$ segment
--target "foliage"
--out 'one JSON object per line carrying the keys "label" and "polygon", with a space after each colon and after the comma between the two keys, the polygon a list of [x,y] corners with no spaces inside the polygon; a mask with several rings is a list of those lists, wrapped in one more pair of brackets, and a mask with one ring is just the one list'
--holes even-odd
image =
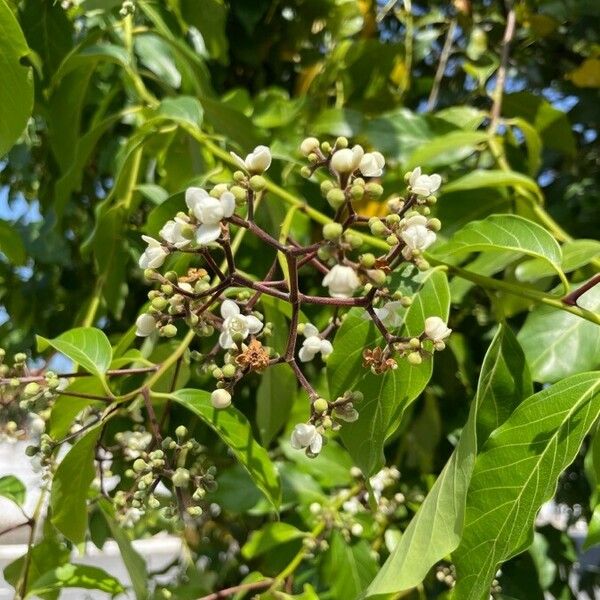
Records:
{"label": "foliage", "polygon": [[[0,392],[0,440],[26,439],[48,482],[32,515],[24,508],[33,491],[11,474],[0,478],[0,501],[15,504],[31,534],[27,554],[5,568],[4,577],[22,597],[56,598],[63,588],[97,589],[116,596],[128,587],[137,598],[198,598],[225,588],[237,597],[288,598],[568,598],[600,588],[595,571],[584,572],[575,533],[590,528],[586,548],[600,541],[600,438],[598,434],[600,359],[598,164],[599,10],[592,2],[453,3],[361,0],[171,0],[162,3],[145,0],[0,0]],[[131,541],[163,531],[180,537],[186,549],[167,590],[149,570]],[[101,548],[109,537],[116,541],[130,578],[128,583],[73,558],[84,541]],[[553,498],[566,521],[545,523],[538,511]],[[359,159],[350,169],[343,166],[357,143]]]}

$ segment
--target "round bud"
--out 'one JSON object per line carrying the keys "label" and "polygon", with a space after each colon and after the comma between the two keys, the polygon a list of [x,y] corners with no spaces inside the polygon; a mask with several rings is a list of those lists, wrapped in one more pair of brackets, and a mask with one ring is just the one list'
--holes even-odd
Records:
{"label": "round bud", "polygon": [[325,141],[321,143],[321,150],[326,154],[330,153],[332,149],[331,144],[327,141]]}
{"label": "round bud", "polygon": [[240,170],[236,170],[233,174],[233,179],[238,182],[241,182],[246,180],[246,174],[242,171]]}
{"label": "round bud", "polygon": [[385,225],[380,219],[376,219],[369,222],[369,226],[370,230],[373,235],[380,236],[387,235],[389,232],[388,228]]}
{"label": "round bud", "polygon": [[38,383],[34,382],[29,382],[25,387],[23,391],[25,396],[30,397],[32,397],[38,394],[41,388],[40,387]]}
{"label": "round bud", "polygon": [[351,395],[352,401],[355,402],[361,402],[364,398],[364,396],[362,392],[358,391],[353,391]]}
{"label": "round bud", "polygon": [[227,378],[231,378],[235,376],[236,372],[236,368],[234,364],[227,364],[222,367],[222,372],[224,377]]}
{"label": "round bud", "polygon": [[434,343],[434,347],[436,351],[441,351],[445,349],[446,345],[444,341],[439,341]]}
{"label": "round bud", "polygon": [[343,232],[343,226],[339,223],[329,223],[323,226],[323,236],[325,240],[333,241],[337,239],[341,236]]}
{"label": "round bud", "polygon": [[216,367],[212,370],[211,375],[216,379],[221,379],[224,377],[223,372],[220,368]]}
{"label": "round bud", "polygon": [[409,344],[411,348],[418,349],[421,347],[421,341],[417,338],[414,337],[409,340]]}
{"label": "round bud", "polygon": [[383,188],[380,184],[373,182],[368,182],[365,187],[365,192],[369,197],[374,198],[379,198],[383,193]]}
{"label": "round bud", "polygon": [[318,162],[319,158],[319,156],[315,153],[313,152],[308,155],[308,159],[311,163],[315,163]]}
{"label": "round bud", "polygon": [[247,190],[240,186],[236,185],[235,185],[231,187],[230,191],[234,196],[236,201],[238,202],[242,202],[246,200],[247,196]]}
{"label": "round bud", "polygon": [[322,425],[324,429],[331,429],[333,423],[332,419],[328,416],[325,416],[322,421]]}
{"label": "round bud", "polygon": [[334,185],[332,181],[328,179],[325,179],[320,185],[321,192],[326,196],[328,192],[334,188]]}
{"label": "round bud", "polygon": [[361,247],[363,243],[361,236],[349,231],[344,236],[346,242],[350,245],[352,249],[356,249]]}
{"label": "round bud", "polygon": [[311,177],[312,173],[311,169],[307,166],[303,166],[300,171],[301,176],[308,179],[309,178]]}
{"label": "round bud", "polygon": [[193,327],[194,327],[199,323],[200,319],[198,315],[194,313],[191,313],[190,315],[186,317],[185,321],[188,326]]}
{"label": "round bud", "polygon": [[175,433],[178,438],[182,440],[186,438],[188,434],[188,429],[183,425],[181,425],[176,428]]}
{"label": "round bud", "polygon": [[132,466],[134,472],[139,473],[145,471],[147,467],[147,463],[141,458],[137,458],[134,462]]}
{"label": "round bud", "polygon": [[388,209],[394,213],[399,213],[404,207],[405,203],[401,200],[398,198],[393,198],[389,200],[388,199],[387,205]]}
{"label": "round bud", "polygon": [[228,191],[228,187],[227,184],[223,183],[218,183],[220,184],[215,185],[210,192],[210,195],[214,197],[219,198],[227,191]]}
{"label": "round bud", "polygon": [[154,298],[151,302],[151,306],[158,311],[160,311],[164,310],[167,306],[168,305],[168,301],[164,297],[160,296]]}
{"label": "round bud", "polygon": [[425,260],[423,259],[419,259],[415,261],[416,263],[417,268],[421,271],[425,271],[429,269],[430,268],[430,264]]}
{"label": "round bud", "polygon": [[150,509],[156,509],[160,507],[160,502],[154,495],[150,495],[147,500],[147,503]]}
{"label": "round bud", "polygon": [[164,337],[171,338],[176,336],[177,334],[177,328],[174,324],[170,323],[167,324],[160,328],[160,334]]}
{"label": "round bud", "polygon": [[189,515],[193,517],[198,517],[202,515],[202,508],[198,506],[188,506],[186,510]]}
{"label": "round bud", "polygon": [[318,258],[322,261],[327,261],[330,257],[331,259],[331,249],[326,246],[322,246],[318,249],[317,254]]}
{"label": "round bud", "polygon": [[154,280],[156,273],[154,269],[146,268],[144,271],[144,278],[149,281],[150,281]]}
{"label": "round bud", "polygon": [[431,213],[431,209],[428,207],[425,207],[421,208],[421,214],[425,216],[427,216]]}
{"label": "round bud", "polygon": [[371,268],[375,265],[376,259],[375,255],[371,253],[366,253],[359,256],[359,261],[362,266],[366,268]]}
{"label": "round bud", "polygon": [[326,399],[320,397],[315,400],[313,404],[313,408],[316,413],[321,414],[326,412],[327,410],[329,405]]}
{"label": "round bud", "polygon": [[170,296],[173,294],[174,290],[173,286],[169,284],[163,284],[160,289],[166,296]]}
{"label": "round bud", "polygon": [[307,137],[301,142],[300,149],[301,153],[305,156],[307,156],[312,153],[316,151],[319,147],[320,142],[317,138],[313,137]]}
{"label": "round bud", "polygon": [[367,271],[367,275],[373,284],[377,287],[381,287],[386,283],[387,277],[385,272],[381,269],[375,269]]}
{"label": "round bud", "polygon": [[352,172],[355,168],[355,158],[352,150],[345,148],[336,151],[331,158],[331,166],[337,173],[344,174]]}
{"label": "round bud", "polygon": [[28,457],[32,457],[36,455],[39,451],[39,447],[35,446],[27,446],[25,453]]}
{"label": "round bud", "polygon": [[337,138],[335,143],[335,147],[339,149],[347,148],[349,143],[348,139],[345,137],[341,136]]}
{"label": "round bud", "polygon": [[211,402],[213,407],[217,409],[224,409],[230,406],[232,398],[230,393],[224,389],[215,389],[211,394]]}
{"label": "round bud", "polygon": [[360,185],[353,185],[350,190],[350,193],[353,200],[357,201],[361,199],[364,195],[364,190],[365,192],[364,186]]}
{"label": "round bud", "polygon": [[252,189],[257,192],[264,190],[266,186],[266,182],[265,178],[259,175],[254,175],[249,179],[249,184]]}
{"label": "round bud", "polygon": [[391,214],[386,216],[386,223],[387,225],[391,225],[398,224],[399,223],[401,219],[399,215],[397,214]]}
{"label": "round bud", "polygon": [[407,359],[410,365],[420,365],[422,362],[422,358],[420,353],[418,352],[412,352],[407,355]]}
{"label": "round bud", "polygon": [[343,205],[345,201],[345,194],[341,189],[337,188],[333,188],[328,192],[326,197],[328,202],[332,207],[336,209]]}
{"label": "round bud", "polygon": [[172,477],[172,482],[175,487],[181,487],[179,488],[185,487],[188,485],[190,478],[190,474],[188,470],[182,467],[178,467],[175,471]]}
{"label": "round bud", "polygon": [[25,353],[21,352],[14,354],[14,362],[17,363],[22,363],[26,362],[27,358],[27,356]]}
{"label": "round bud", "polygon": [[411,297],[407,296],[403,296],[400,300],[401,303],[403,307],[410,307],[413,301]]}
{"label": "round bud", "polygon": [[427,198],[427,203],[433,205],[437,203],[437,197],[433,195],[432,195]]}
{"label": "round bud", "polygon": [[441,222],[440,220],[436,218],[431,218],[433,219],[429,219],[427,224],[428,228],[432,230],[433,231],[440,231],[441,227]]}
{"label": "round bud", "polygon": [[390,246],[394,246],[398,244],[399,242],[399,240],[397,236],[395,235],[390,235],[386,238],[386,241]]}

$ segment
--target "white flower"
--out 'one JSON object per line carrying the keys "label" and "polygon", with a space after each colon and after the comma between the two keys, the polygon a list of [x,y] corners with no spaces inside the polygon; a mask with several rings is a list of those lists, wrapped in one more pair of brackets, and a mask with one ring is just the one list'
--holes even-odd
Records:
{"label": "white flower", "polygon": [[201,245],[207,244],[218,239],[221,233],[220,222],[223,218],[231,217],[235,209],[235,197],[231,192],[225,191],[219,198],[215,198],[209,195],[206,191],[199,188],[189,188],[186,191],[186,203],[195,216],[201,223],[196,232],[196,242]]}
{"label": "white flower", "polygon": [[262,329],[263,325],[261,321],[256,317],[252,315],[242,315],[238,306],[233,300],[225,299],[221,306],[221,314],[224,319],[222,326],[222,331],[219,338],[219,343],[223,349],[234,347],[233,334],[241,334],[243,340],[250,334],[258,333]]}
{"label": "white flower", "polygon": [[319,351],[324,359],[331,354],[333,350],[332,344],[327,340],[321,339],[318,334],[318,329],[312,324],[309,323],[304,326],[303,334],[306,338],[299,352],[299,357],[302,362],[307,362],[312,360]]}
{"label": "white flower", "polygon": [[451,333],[452,329],[448,328],[444,320],[436,316],[426,318],[425,323],[425,335],[434,342],[441,342],[447,338]]}
{"label": "white flower", "polygon": [[402,307],[402,303],[399,301],[391,301],[386,303],[380,308],[375,308],[374,311],[377,317],[386,325],[393,327],[399,327],[402,323],[402,319],[399,312]]}
{"label": "white flower", "polygon": [[399,234],[405,243],[407,252],[402,251],[405,258],[410,258],[413,251],[423,251],[436,241],[436,233],[427,228],[427,218],[421,215],[416,215],[407,219],[402,232]]}
{"label": "white flower", "polygon": [[146,337],[152,334],[156,329],[156,322],[154,318],[151,314],[147,313],[143,313],[137,318],[136,323],[136,331],[135,335],[141,337]]}
{"label": "white flower", "polygon": [[319,140],[314,137],[308,137],[303,140],[300,146],[300,150],[303,155],[307,156],[316,150],[319,146]]}
{"label": "white flower", "polygon": [[291,444],[294,449],[298,449],[309,448],[310,452],[315,455],[321,452],[323,440],[321,434],[318,433],[314,425],[302,423],[296,425],[291,435]]}
{"label": "white flower", "polygon": [[146,249],[140,257],[138,265],[143,269],[149,268],[153,269],[158,268],[163,264],[165,259],[169,253],[161,244],[160,242],[149,236],[142,235],[142,238],[148,245]]}
{"label": "white flower", "polygon": [[352,149],[346,148],[338,150],[332,155],[331,162],[331,167],[338,173],[342,174],[351,173],[358,168],[364,155],[364,149],[359,145],[355,145]]}
{"label": "white flower", "polygon": [[359,279],[354,269],[348,266],[338,265],[334,265],[324,278],[322,282],[323,286],[329,287],[329,292],[330,296],[340,298],[351,297],[356,290],[361,284]]}
{"label": "white flower", "polygon": [[360,162],[359,168],[362,174],[367,177],[381,177],[385,163],[385,160],[382,154],[378,152],[364,154]]}
{"label": "white flower", "polygon": [[231,152],[230,153],[242,169],[254,174],[260,174],[267,170],[271,164],[272,158],[270,150],[266,145],[258,145],[251,153],[247,155],[245,160],[235,153]]}
{"label": "white flower", "polygon": [[219,409],[224,409],[230,406],[232,398],[230,393],[224,389],[215,389],[211,394],[211,403],[214,408]]}
{"label": "white flower", "polygon": [[429,196],[435,193],[439,188],[441,184],[441,176],[438,174],[433,174],[429,176],[421,173],[421,168],[417,166],[411,173],[409,179],[409,183],[411,187],[411,191],[416,194],[422,196]]}
{"label": "white flower", "polygon": [[191,242],[191,238],[184,235],[184,227],[188,227],[189,224],[184,221],[181,218],[177,217],[173,220],[168,220],[158,234],[166,241],[177,248],[183,248]]}

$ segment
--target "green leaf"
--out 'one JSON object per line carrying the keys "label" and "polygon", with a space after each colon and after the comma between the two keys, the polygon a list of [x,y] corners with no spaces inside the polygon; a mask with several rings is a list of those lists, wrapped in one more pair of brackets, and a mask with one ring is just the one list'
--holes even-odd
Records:
{"label": "green leaf", "polygon": [[5,155],[22,133],[26,126],[33,107],[33,78],[30,68],[21,64],[21,59],[31,53],[19,24],[5,0],[0,0],[0,72],[2,76],[0,80],[0,158]]}
{"label": "green leaf", "polygon": [[167,98],[162,101],[156,112],[156,117],[171,120],[177,123],[190,125],[197,128],[201,126],[203,119],[203,109],[201,104],[196,98],[188,96],[179,96],[175,98]]}
{"label": "green leaf", "polygon": [[262,376],[256,395],[256,419],[262,443],[266,448],[286,423],[297,393],[297,379],[287,363],[268,368]]}
{"label": "green leaf", "polygon": [[24,263],[26,259],[26,254],[24,245],[21,237],[13,225],[0,219],[0,252],[3,253],[10,262],[15,265],[20,265]]}
{"label": "green leaf", "polygon": [[37,336],[38,350],[43,351],[50,346],[72,360],[87,371],[102,378],[109,367],[112,359],[112,349],[107,337],[101,330],[88,327],[83,327],[70,330],[51,340]]}
{"label": "green leaf", "polygon": [[273,523],[268,523],[259,530],[252,533],[247,541],[241,549],[242,555],[247,559],[252,559],[280,545],[293,540],[301,538],[307,535],[306,533],[301,531],[292,525],[281,522],[275,522]]}
{"label": "green leaf", "polygon": [[223,410],[217,410],[212,407],[209,393],[202,390],[185,389],[175,392],[171,396],[174,400],[190,410],[215,431],[232,450],[237,459],[248,472],[257,486],[272,504],[274,508],[278,508],[281,498],[281,488],[278,474],[265,449],[257,443],[253,437],[250,425],[242,413],[233,407]]}
{"label": "green leaf", "polygon": [[483,362],[476,396],[457,446],[417,513],[412,519],[397,545],[367,590],[366,598],[380,597],[411,589],[421,582],[434,564],[456,549],[460,542],[463,527],[467,492],[477,452],[492,430],[504,422],[518,403],[532,392],[532,386],[522,352],[514,335],[507,326],[501,326],[492,341]]}
{"label": "green leaf", "polygon": [[214,59],[224,64],[227,64],[228,52],[228,39],[226,31],[228,8],[223,0],[205,0],[201,3],[194,0],[181,0],[181,11],[182,15],[186,21],[197,28],[200,32],[209,55]]}
{"label": "green leaf", "polygon": [[53,478],[50,499],[52,514],[52,522],[58,530],[75,544],[82,543],[85,539],[88,519],[87,502],[88,492],[96,472],[94,459],[96,445],[102,430],[102,425],[96,425],[85,433],[72,447],[60,463]]}
{"label": "green leaf", "polygon": [[[381,375],[374,375],[362,365],[362,354],[364,349],[380,343],[380,335],[370,320],[364,317],[365,311],[359,309],[349,312],[334,340],[334,351],[327,361],[327,372],[330,395],[334,399],[348,390],[360,390],[365,398],[357,407],[360,417],[355,423],[345,423],[341,431],[342,440],[358,466],[368,475],[380,469],[384,462],[383,450],[386,439],[396,430],[405,410],[422,392],[431,376],[433,367],[431,358],[424,359],[422,365],[414,366],[403,360],[398,360],[398,368]],[[425,319],[430,316],[439,316],[446,320],[448,316],[450,298],[446,275],[438,270],[432,270],[425,275],[425,280],[419,292],[415,295],[413,303],[406,312],[401,335],[418,336],[423,332]]]}
{"label": "green leaf", "polygon": [[[524,350],[534,380],[543,383],[553,383],[564,377],[583,371],[596,368],[600,365],[600,326],[570,313],[547,306],[540,305],[531,311],[519,333],[518,338]],[[597,312],[600,308],[600,286],[596,286],[577,299],[580,307]]]}
{"label": "green leaf", "polygon": [[136,35],[134,45],[136,53],[140,58],[141,63],[150,71],[156,75],[159,80],[174,89],[178,89],[181,85],[182,77],[174,61],[170,46],[159,36],[152,34]]}
{"label": "green leaf", "polygon": [[420,146],[411,154],[405,167],[407,169],[412,169],[418,166],[433,166],[446,165],[464,159],[474,152],[477,146],[488,140],[489,134],[485,131],[454,131],[447,134],[433,138],[424,145]]}
{"label": "green leaf", "polygon": [[[595,240],[581,239],[566,242],[562,247],[562,255],[561,268],[564,273],[569,273],[588,264],[600,255],[600,242]],[[547,262],[542,259],[532,259],[523,262],[516,267],[515,274],[520,281],[525,281],[529,282],[538,280],[542,278],[554,275],[555,271]]]}
{"label": "green leaf", "polygon": [[133,547],[127,531],[122,528],[115,518],[115,513],[113,505],[105,498],[100,498],[98,505],[103,515],[110,530],[111,535],[118,545],[122,559],[131,580],[136,599],[139,600],[147,600],[148,596],[148,580],[147,567],[145,561]]}
{"label": "green leaf", "polygon": [[76,564],[65,564],[45,573],[32,583],[27,593],[26,598],[37,596],[49,592],[66,588],[76,588],[97,590],[114,595],[125,591],[123,585],[114,577],[102,569],[92,566]]}
{"label": "green leaf", "polygon": [[459,178],[444,185],[442,189],[443,194],[453,192],[485,188],[506,187],[522,187],[532,192],[539,197],[541,194],[538,184],[530,177],[514,171],[492,170],[487,170],[477,169]]}
{"label": "green leaf", "polygon": [[533,178],[537,173],[541,165],[541,159],[542,141],[537,131],[532,125],[522,118],[514,118],[511,122],[521,130],[526,143],[529,169],[529,173]]}
{"label": "green leaf", "polygon": [[19,479],[12,475],[8,475],[6,476],[0,477],[0,496],[7,498],[20,506],[25,502],[26,489],[23,483]]}
{"label": "green leaf", "polygon": [[500,564],[524,550],[532,541],[534,520],[539,507],[554,494],[559,475],[574,459],[585,436],[595,421],[600,411],[600,372],[589,372],[570,377],[526,399],[500,428],[493,432],[476,462],[468,494],[464,533],[460,545],[453,555],[457,571],[456,597],[466,600],[483,600],[489,597],[491,583]]}
{"label": "green leaf", "polygon": [[354,599],[359,598],[369,582],[377,572],[377,563],[374,558],[369,544],[363,539],[353,543],[348,543],[339,531],[334,531],[331,537],[329,549],[324,557],[323,578],[333,599]]}
{"label": "green leaf", "polygon": [[481,251],[493,251],[506,250],[542,259],[561,277],[561,281],[565,281],[560,266],[562,256],[560,247],[550,233],[540,226],[522,217],[515,215],[492,215],[483,220],[470,223],[454,234],[447,243],[434,249],[434,255],[444,256]]}

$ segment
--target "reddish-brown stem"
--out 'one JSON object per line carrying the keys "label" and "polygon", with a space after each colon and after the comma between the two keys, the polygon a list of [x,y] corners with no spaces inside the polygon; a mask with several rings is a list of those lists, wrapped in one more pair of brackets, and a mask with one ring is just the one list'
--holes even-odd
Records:
{"label": "reddish-brown stem", "polygon": [[577,306],[577,300],[585,293],[600,283],[600,273],[593,277],[583,285],[567,295],[562,298],[562,302],[567,305],[572,306]]}

